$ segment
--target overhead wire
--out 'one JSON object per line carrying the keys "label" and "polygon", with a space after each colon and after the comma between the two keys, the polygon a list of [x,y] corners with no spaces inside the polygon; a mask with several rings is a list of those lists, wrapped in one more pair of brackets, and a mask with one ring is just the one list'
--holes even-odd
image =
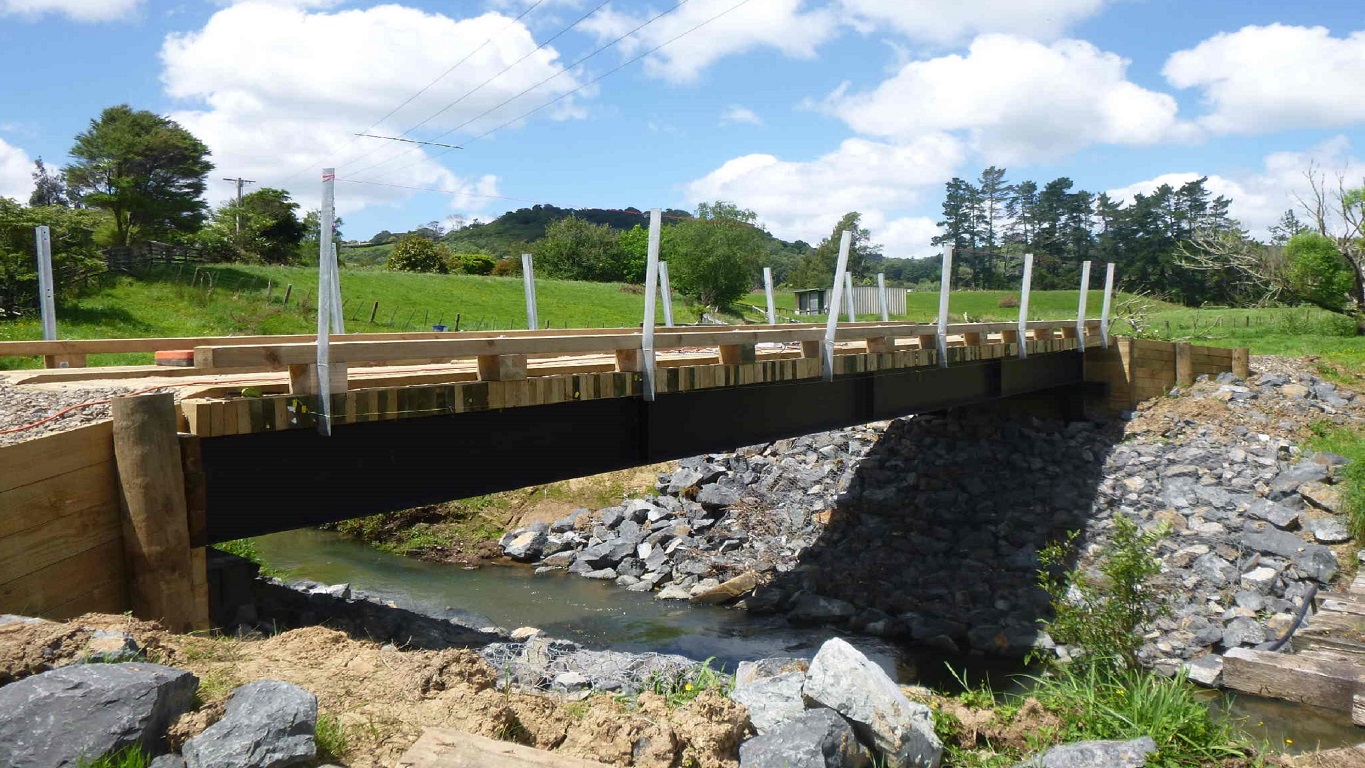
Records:
{"label": "overhead wire", "polygon": [[[508,126],[518,122],[578,92],[635,63],[686,36],[725,16],[752,1],[741,0],[730,7],[609,70],[601,75],[529,111],[498,125],[462,144],[466,146],[484,138]],[[689,0],[683,0],[672,8],[656,16],[551,77],[457,127],[448,133],[471,124],[523,95],[566,72],[665,15],[673,11]],[[386,172],[379,177],[390,175],[411,167],[427,159],[435,160],[447,154],[452,150],[445,150],[428,158],[424,157],[414,162]],[[341,181],[355,181],[352,179],[337,179]],[[440,138],[448,134],[442,134],[433,138]]]}

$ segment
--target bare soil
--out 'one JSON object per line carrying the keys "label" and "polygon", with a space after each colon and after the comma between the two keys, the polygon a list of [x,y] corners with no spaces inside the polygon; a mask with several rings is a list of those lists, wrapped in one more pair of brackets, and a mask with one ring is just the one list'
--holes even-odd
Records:
{"label": "bare soil", "polygon": [[199,676],[202,706],[173,724],[170,738],[175,746],[206,728],[221,715],[222,702],[235,686],[258,679],[282,680],[299,685],[319,696],[319,715],[338,718],[346,735],[345,765],[357,768],[393,765],[427,726],[447,727],[619,766],[735,768],[739,742],[750,732],[745,708],[710,690],[680,708],[670,709],[662,697],[644,693],[633,702],[600,695],[577,701],[517,692],[498,686],[496,671],[474,652],[465,650],[407,651],[351,639],[343,633],[320,627],[297,629],[261,641],[169,634],[157,625],[124,617],[90,614],[69,623],[0,624],[0,683],[75,661],[93,628],[119,629],[132,635],[147,648],[149,660],[188,670]]}

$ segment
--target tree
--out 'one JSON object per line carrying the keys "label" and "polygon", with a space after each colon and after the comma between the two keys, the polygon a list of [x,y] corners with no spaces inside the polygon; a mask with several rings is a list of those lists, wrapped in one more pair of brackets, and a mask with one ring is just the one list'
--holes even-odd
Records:
{"label": "tree", "polygon": [[[316,263],[318,255],[318,243],[321,229],[320,210],[314,209],[306,212],[302,222],[304,232],[303,239],[299,247],[300,260],[306,263]],[[333,216],[332,241],[339,244],[344,241],[342,230],[344,223],[343,217]],[[397,241],[399,237],[393,236],[390,241]]]}
{"label": "tree", "polygon": [[871,241],[869,229],[861,226],[861,212],[850,212],[845,214],[827,237],[803,259],[791,282],[802,287],[823,287],[831,284],[834,278],[843,231],[850,231],[852,235],[847,270],[855,278],[861,278],[867,273],[869,264],[882,260],[882,246]]}
{"label": "tree", "polygon": [[1353,271],[1331,238],[1316,232],[1301,232],[1291,238],[1285,246],[1285,253],[1288,260],[1288,275],[1290,287],[1301,299],[1324,309],[1340,312],[1345,308],[1348,296],[1355,282]]}
{"label": "tree", "polygon": [[493,273],[498,262],[490,256],[483,254],[453,254],[447,258],[448,270],[454,273],[476,275],[489,275]]}
{"label": "tree", "polygon": [[85,283],[85,278],[103,271],[106,267],[95,242],[94,233],[103,226],[106,214],[99,211],[58,206],[26,207],[0,196],[0,317],[13,316],[36,310],[38,303],[38,283],[35,254],[34,227],[41,225],[49,225],[51,237],[54,285],[58,298],[75,294]]}
{"label": "tree", "polygon": [[643,226],[637,225],[632,228],[620,233],[618,240],[623,255],[622,280],[634,284],[643,284],[647,268],[648,254],[648,242],[649,230]]}
{"label": "tree", "polygon": [[669,264],[672,288],[705,306],[720,308],[728,306],[747,292],[753,284],[759,268],[759,257],[763,250],[763,230],[757,226],[755,213],[724,201],[700,204],[695,218],[680,221],[665,228],[662,234],[662,250]]}
{"label": "tree", "polygon": [[449,254],[445,246],[421,236],[408,234],[402,237],[389,254],[386,264],[387,270],[444,274],[449,272]]}
{"label": "tree", "polygon": [[1310,185],[1310,196],[1299,200],[1319,234],[1332,239],[1339,254],[1351,270],[1354,282],[1351,297],[1358,311],[1365,311],[1365,186],[1354,188],[1347,187],[1343,173],[1337,173],[1335,189],[1330,189],[1324,174],[1312,163],[1304,174]]}
{"label": "tree", "polygon": [[299,205],[291,200],[287,191],[271,188],[264,188],[244,196],[240,204],[234,201],[219,208],[213,215],[213,227],[235,246],[243,259],[257,259],[270,263],[286,264],[296,260],[306,233],[304,224],[297,216]]}
{"label": "tree", "polygon": [[48,172],[41,157],[35,161],[35,168],[32,174],[34,185],[34,190],[29,199],[29,205],[34,207],[53,206],[69,207],[70,203],[67,194],[66,186],[61,176]]}
{"label": "tree", "polygon": [[625,260],[617,231],[606,225],[592,224],[573,215],[554,222],[547,227],[545,237],[533,244],[537,269],[547,277],[600,282],[614,282],[626,279]]}
{"label": "tree", "polygon": [[1311,230],[1308,224],[1299,219],[1293,209],[1285,211],[1277,223],[1268,227],[1272,245],[1283,246],[1294,236]]}
{"label": "tree", "polygon": [[82,205],[106,210],[113,216],[113,245],[125,246],[134,241],[197,231],[203,224],[207,207],[202,198],[207,174],[213,168],[207,147],[174,121],[147,111],[135,111],[126,104],[105,109],[98,120],[92,120],[88,130],[78,135],[70,154],[76,161],[63,170],[71,196]]}

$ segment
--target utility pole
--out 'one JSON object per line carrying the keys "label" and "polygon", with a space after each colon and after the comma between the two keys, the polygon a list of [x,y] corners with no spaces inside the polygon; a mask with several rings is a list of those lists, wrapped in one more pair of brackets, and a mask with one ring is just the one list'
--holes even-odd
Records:
{"label": "utility pole", "polygon": [[224,180],[236,183],[236,197],[237,209],[235,213],[235,232],[237,237],[240,238],[240,214],[243,195],[243,188],[245,184],[253,184],[257,181],[239,178],[224,178]]}

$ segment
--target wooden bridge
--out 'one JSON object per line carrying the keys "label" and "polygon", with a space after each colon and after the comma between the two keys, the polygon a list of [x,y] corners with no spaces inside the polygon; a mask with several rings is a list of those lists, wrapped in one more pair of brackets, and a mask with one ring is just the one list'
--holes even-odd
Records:
{"label": "wooden bridge", "polygon": [[[1232,370],[1246,376],[1246,352],[1100,337],[1100,320],[976,324],[852,323],[839,326],[830,345],[825,325],[670,328],[653,335],[654,367],[640,329],[335,336],[331,342],[330,399],[319,398],[316,337],[108,340],[0,343],[0,356],[39,355],[65,367],[5,374],[13,382],[68,387],[172,388],[183,395],[178,405],[165,393],[114,400],[114,421],[0,448],[0,611],[60,616],[94,610],[134,612],[182,628],[207,624],[206,544],[591,474],[899,416],[1020,396],[1051,397],[1077,407],[1087,391],[1122,409],[1197,375]],[[186,366],[79,367],[93,354],[134,351],[172,353]],[[331,437],[318,434],[325,404],[330,406]]]}

